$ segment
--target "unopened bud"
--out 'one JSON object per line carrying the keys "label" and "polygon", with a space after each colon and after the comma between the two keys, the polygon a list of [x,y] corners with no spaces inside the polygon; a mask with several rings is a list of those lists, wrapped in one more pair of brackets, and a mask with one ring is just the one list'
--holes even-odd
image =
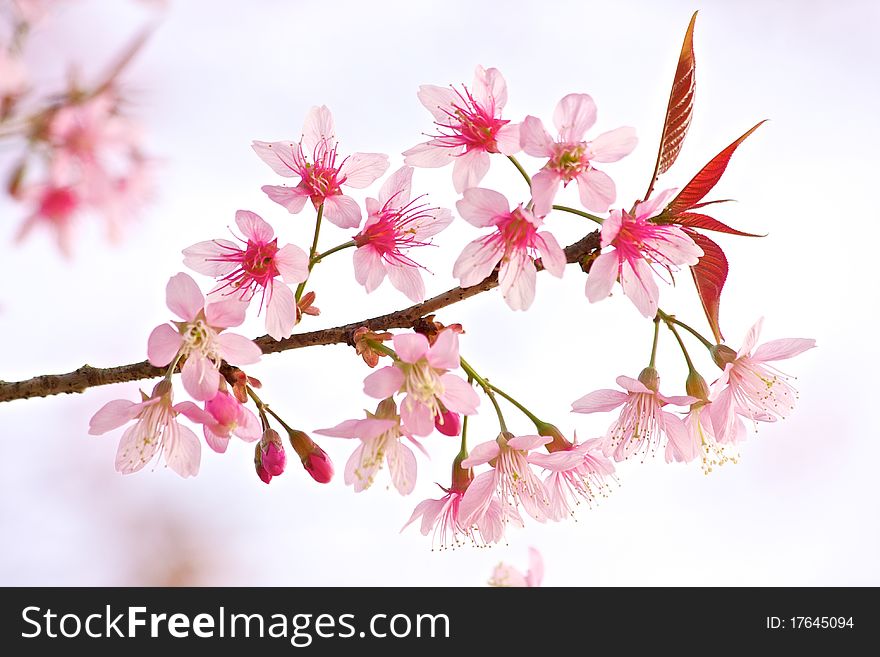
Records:
{"label": "unopened bud", "polygon": [[255,470],[258,476],[264,483],[269,484],[273,476],[262,466],[262,458],[263,454],[260,442],[255,445],[255,451],[254,462]]}
{"label": "unopened bud", "polygon": [[167,379],[162,379],[154,388],[152,394],[152,398],[156,398],[165,396],[171,393],[173,386],[171,382]]}
{"label": "unopened bud", "polygon": [[660,379],[658,371],[653,366],[648,366],[642,370],[638,377],[638,380],[649,389],[657,393],[659,389],[659,379]]}
{"label": "unopened bud", "polygon": [[726,365],[734,362],[737,355],[735,351],[725,345],[717,344],[710,349],[710,353],[716,365],[721,369],[725,369]]}
{"label": "unopened bud", "polygon": [[436,415],[434,419],[435,428],[441,433],[448,436],[453,437],[460,435],[461,429],[461,418],[459,414],[444,409],[444,410]]}
{"label": "unopened bud", "polygon": [[270,475],[275,476],[281,475],[284,471],[286,464],[286,456],[280,436],[274,429],[267,429],[264,433],[259,445],[261,453],[261,462],[262,466]]}
{"label": "unopened bud", "polygon": [[571,449],[572,443],[568,441],[557,427],[549,423],[540,422],[537,426],[539,436],[550,437],[554,439],[545,445],[546,449],[550,452],[562,451]]}
{"label": "unopened bud", "polygon": [[452,481],[451,490],[460,493],[465,492],[473,479],[473,470],[470,468],[463,468],[460,463],[468,457],[466,452],[462,451],[455,457],[452,467]]}
{"label": "unopened bud", "polygon": [[304,468],[317,483],[330,483],[334,473],[334,468],[331,460],[324,450],[305,433],[298,430],[290,430],[288,434],[291,445],[299,457]]}
{"label": "unopened bud", "polygon": [[704,378],[697,372],[692,370],[690,371],[686,380],[686,394],[706,402],[708,401],[709,391],[708,386]]}

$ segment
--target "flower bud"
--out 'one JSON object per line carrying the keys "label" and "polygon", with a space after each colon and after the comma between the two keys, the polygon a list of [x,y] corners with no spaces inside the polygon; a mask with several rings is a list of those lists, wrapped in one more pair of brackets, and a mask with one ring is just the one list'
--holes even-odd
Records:
{"label": "flower bud", "polygon": [[297,430],[289,430],[288,434],[291,445],[299,457],[304,468],[317,483],[329,483],[334,475],[334,468],[331,460],[324,450],[318,445],[304,432]]}
{"label": "flower bud", "polygon": [[260,441],[255,446],[255,452],[254,463],[256,472],[258,476],[264,483],[269,484],[273,476],[262,466],[262,458],[263,454]]}
{"label": "flower bud", "polygon": [[540,422],[537,426],[539,436],[550,437],[554,439],[545,445],[548,452],[553,452],[567,450],[571,449],[572,443],[568,441],[557,427],[549,423]]}
{"label": "flower bud", "polygon": [[638,377],[638,380],[649,389],[657,393],[659,389],[659,373],[654,367],[648,366],[642,370]]}
{"label": "flower bud", "polygon": [[284,471],[286,463],[286,456],[280,436],[274,429],[267,429],[264,433],[259,445],[261,453],[261,462],[262,466],[270,475],[275,476],[281,475]]}
{"label": "flower bud", "polygon": [[716,365],[723,370],[727,364],[732,363],[736,360],[736,352],[731,348],[721,344],[717,344],[710,349],[710,353]]}
{"label": "flower bud", "polygon": [[452,466],[451,491],[462,493],[466,491],[473,479],[473,470],[469,468],[461,468],[461,462],[469,456],[466,451],[461,451],[455,458]]}
{"label": "flower bud", "polygon": [[704,402],[708,402],[709,392],[708,386],[705,380],[700,374],[695,371],[691,370],[686,380],[686,391],[687,395],[694,397]]}
{"label": "flower bud", "polygon": [[460,435],[461,429],[461,417],[457,414],[445,409],[436,415],[434,420],[435,428],[441,433],[448,436],[453,437]]}

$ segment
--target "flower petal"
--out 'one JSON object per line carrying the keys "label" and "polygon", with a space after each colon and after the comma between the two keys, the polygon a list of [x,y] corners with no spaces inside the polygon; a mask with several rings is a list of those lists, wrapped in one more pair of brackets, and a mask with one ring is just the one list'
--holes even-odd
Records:
{"label": "flower petal", "polygon": [[271,288],[271,296],[266,307],[266,329],[268,334],[276,340],[281,340],[290,336],[297,322],[296,303],[293,291],[285,284],[276,280]]}
{"label": "flower petal", "polygon": [[360,208],[356,201],[347,195],[337,195],[326,197],[323,202],[324,210],[324,217],[336,225],[341,228],[355,228],[359,226],[362,216]]}
{"label": "flower petal", "polygon": [[487,152],[480,150],[473,150],[457,157],[454,164],[452,177],[454,189],[457,193],[461,193],[472,187],[476,187],[482,181],[489,169],[490,165],[490,159]]}
{"label": "flower petal", "polygon": [[386,265],[377,250],[369,244],[362,247],[358,247],[353,254],[353,261],[355,278],[357,282],[365,287],[367,293],[373,292],[381,283],[384,279],[386,274]]}
{"label": "flower petal", "polygon": [[385,455],[393,485],[401,495],[409,495],[414,490],[417,476],[417,464],[415,456],[410,448],[397,440],[389,443],[386,449]]}
{"label": "flower petal", "polygon": [[495,477],[495,471],[491,470],[476,476],[467,489],[459,505],[459,516],[462,526],[468,526],[478,523],[489,508],[493,500],[496,486]]}
{"label": "flower petal", "polygon": [[336,141],[335,127],[331,111],[325,106],[313,106],[308,113],[304,121],[302,143],[303,151],[307,154],[313,154],[319,144],[324,143],[328,148],[332,148]]}
{"label": "flower petal", "polygon": [[301,175],[304,164],[300,155],[299,145],[288,142],[274,142],[254,141],[251,146],[258,156],[278,174],[284,177],[297,177]]}
{"label": "flower petal", "polygon": [[309,257],[302,249],[297,246],[289,243],[277,251],[274,257],[274,262],[284,282],[288,284],[297,284],[307,280],[309,273],[308,267],[309,261]]}
{"label": "flower petal", "polygon": [[178,273],[170,278],[166,286],[166,300],[168,308],[184,321],[191,322],[203,308],[205,299],[199,287],[191,277],[184,273]]}
{"label": "flower petal", "polygon": [[505,196],[496,191],[483,188],[473,187],[464,191],[463,198],[456,202],[456,207],[461,217],[476,227],[483,227],[495,225],[500,219],[508,217],[510,213],[509,203]]}
{"label": "flower petal", "polygon": [[380,189],[378,202],[380,206],[384,206],[391,200],[391,207],[400,208],[408,204],[410,199],[413,171],[413,167],[405,166],[397,170],[388,177]]}
{"label": "flower petal", "polygon": [[589,301],[593,303],[603,300],[609,296],[617,279],[619,267],[618,252],[614,250],[602,254],[592,263],[585,286],[585,293]]}
{"label": "flower petal", "polygon": [[394,348],[400,359],[407,363],[415,363],[429,354],[429,343],[427,338],[423,335],[419,333],[407,333],[393,336],[393,342]]}
{"label": "flower petal", "polygon": [[542,217],[550,213],[555,198],[558,192],[561,181],[559,174],[549,169],[542,169],[531,178],[531,189],[532,199],[534,206],[534,212],[537,216]]}
{"label": "flower petal", "polygon": [[221,329],[238,326],[242,324],[246,317],[246,312],[249,304],[237,298],[227,298],[214,302],[209,301],[205,308],[205,317],[208,325],[214,328]]}
{"label": "flower petal", "polygon": [[627,401],[629,396],[625,393],[617,390],[609,389],[602,389],[589,393],[572,403],[572,412],[582,413],[586,414],[598,412],[605,412],[613,410]]}
{"label": "flower petal", "polygon": [[404,381],[404,375],[399,368],[392,366],[387,366],[372,373],[365,378],[364,383],[364,393],[371,397],[378,399],[385,399],[390,397],[398,391],[399,391]]}
{"label": "flower petal", "polygon": [[484,237],[473,241],[465,247],[453,266],[453,276],[458,279],[461,287],[470,287],[479,283],[492,273],[496,265],[503,256],[503,247],[498,240],[494,240],[489,237]]}
{"label": "flower petal", "polygon": [[211,399],[217,394],[220,381],[220,374],[212,362],[201,354],[193,353],[187,359],[181,371],[184,388],[193,398],[199,401],[207,401]]}
{"label": "flower petal", "polygon": [[233,333],[222,333],[217,339],[220,346],[220,354],[230,365],[241,366],[252,364],[258,362],[262,354],[260,347],[247,337]]}
{"label": "flower petal", "polygon": [[537,234],[537,247],[541,255],[542,263],[545,269],[553,275],[560,278],[562,277],[567,263],[565,253],[551,233],[545,231]]}
{"label": "flower petal", "polygon": [[435,430],[433,416],[429,407],[425,404],[408,395],[401,404],[400,414],[402,424],[408,432],[416,436],[428,436]]}
{"label": "flower petal", "polygon": [[545,128],[542,122],[539,118],[529,115],[524,120],[520,128],[520,136],[522,148],[526,154],[536,157],[551,157],[553,154],[553,147],[555,143],[552,137]]}
{"label": "flower petal", "polygon": [[354,153],[345,159],[339,170],[340,176],[344,178],[342,184],[357,189],[366,188],[374,182],[386,172],[390,165],[388,155],[376,153]]}
{"label": "flower petal", "polygon": [[454,90],[448,87],[442,87],[434,85],[421,85],[417,94],[418,99],[437,121],[442,122],[446,122],[449,118],[449,112],[454,110],[453,105],[460,100]]}
{"label": "flower petal", "polygon": [[502,260],[498,278],[499,287],[506,302],[512,310],[527,310],[534,301],[536,286],[536,270],[533,260],[524,252],[511,254],[508,260]]}
{"label": "flower petal", "polygon": [[427,356],[428,363],[433,367],[440,369],[449,370],[456,369],[460,366],[459,345],[459,340],[458,333],[449,329],[442,331],[438,334],[434,343],[429,349]]}
{"label": "flower petal", "polygon": [[475,99],[479,105],[488,110],[495,110],[494,115],[500,114],[508,99],[507,85],[505,79],[497,68],[486,69],[478,65],[475,70],[472,93]]}
{"label": "flower petal", "polygon": [[461,467],[467,469],[482,465],[497,457],[500,453],[500,447],[495,439],[475,445],[470,451],[468,457],[461,462]]}
{"label": "flower petal", "polygon": [[154,436],[145,436],[147,428],[141,421],[127,429],[123,434],[118,447],[115,462],[115,469],[122,474],[130,474],[138,471],[153,459],[160,445],[160,441]]}
{"label": "flower petal", "polygon": [[816,341],[812,339],[789,338],[770,341],[758,347],[752,356],[752,359],[758,361],[771,361],[788,359],[800,354],[816,346]]}
{"label": "flower petal", "polygon": [[522,436],[517,436],[508,440],[507,445],[512,449],[524,451],[529,451],[535,449],[553,441],[553,438],[549,436],[531,435],[526,435]]}
{"label": "flower petal", "polygon": [[255,243],[264,244],[271,242],[274,238],[274,231],[270,225],[258,215],[253,212],[245,210],[238,210],[235,216],[235,220],[239,229],[248,240]]}
{"label": "flower petal", "polygon": [[448,410],[466,415],[471,415],[475,414],[480,402],[479,397],[473,387],[456,375],[451,373],[447,373],[439,377],[444,387],[444,393],[438,396]]}
{"label": "flower petal", "polygon": [[332,437],[347,438],[355,438],[364,440],[368,440],[376,437],[386,432],[396,425],[396,421],[390,420],[369,418],[358,420],[347,420],[331,428],[315,430],[313,433]]}
{"label": "flower petal", "polygon": [[388,267],[388,275],[391,282],[394,287],[405,294],[413,303],[418,303],[424,300],[426,292],[424,282],[418,268],[407,265],[392,265]]}
{"label": "flower petal", "polygon": [[445,166],[452,163],[458,153],[458,149],[452,149],[438,145],[434,140],[419,144],[403,152],[405,165],[426,168],[437,168]]}
{"label": "flower petal", "polygon": [[149,363],[156,367],[163,367],[169,364],[177,354],[182,344],[182,335],[168,324],[162,324],[154,329],[149,336],[147,350]]}
{"label": "flower petal", "polygon": [[635,260],[626,260],[621,268],[621,283],[624,293],[633,303],[642,315],[647,318],[654,318],[657,313],[659,294],[659,289],[655,280],[653,270],[642,258]]}
{"label": "flower petal", "polygon": [[223,276],[235,270],[238,265],[225,259],[228,255],[241,251],[236,244],[228,240],[219,239],[199,242],[183,250],[184,259],[183,264],[187,267],[201,274],[213,277]]}
{"label": "flower petal", "polygon": [[310,190],[304,183],[294,187],[265,185],[260,188],[271,200],[287,209],[290,213],[295,214],[299,213],[304,207],[307,201],[310,197]]}
{"label": "flower petal", "polygon": [[587,209],[596,212],[606,212],[615,200],[616,196],[616,188],[614,183],[608,175],[598,170],[592,168],[576,177],[580,201]]}
{"label": "flower petal", "polygon": [[113,400],[101,407],[91,418],[89,424],[89,435],[101,435],[124,425],[136,417],[142,408],[142,404],[137,404],[129,400]]}
{"label": "flower petal", "polygon": [[631,153],[638,143],[635,129],[631,127],[621,127],[601,134],[589,144],[589,156],[591,160],[607,163],[614,162]]}
{"label": "flower petal", "polygon": [[595,102],[588,94],[573,93],[565,96],[559,102],[554,112],[554,123],[563,142],[574,143],[582,141],[586,132],[595,122],[597,112]]}
{"label": "flower petal", "polygon": [[174,421],[170,421],[163,443],[163,450],[167,465],[179,475],[184,478],[197,475],[200,467],[201,446],[197,437],[189,428],[181,425]]}

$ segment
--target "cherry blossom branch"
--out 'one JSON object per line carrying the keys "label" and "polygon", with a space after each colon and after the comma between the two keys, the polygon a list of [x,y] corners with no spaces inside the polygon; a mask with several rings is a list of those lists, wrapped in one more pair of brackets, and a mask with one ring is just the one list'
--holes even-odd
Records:
{"label": "cherry blossom branch", "polygon": [[[496,287],[498,283],[497,270],[476,285],[466,288],[456,287],[418,304],[397,311],[336,327],[296,334],[279,342],[266,335],[254,339],[265,355],[294,349],[321,345],[340,344],[352,345],[352,335],[359,327],[365,327],[373,331],[410,328],[416,325],[422,317]],[[42,375],[18,382],[0,382],[0,402],[61,394],[80,393],[93,387],[160,377],[165,375],[166,368],[153,367],[148,361],[100,369],[86,364],[72,372],[54,375]],[[600,235],[597,229],[564,249],[567,263],[580,263],[600,248]],[[539,259],[535,264],[540,272],[544,267]]]}

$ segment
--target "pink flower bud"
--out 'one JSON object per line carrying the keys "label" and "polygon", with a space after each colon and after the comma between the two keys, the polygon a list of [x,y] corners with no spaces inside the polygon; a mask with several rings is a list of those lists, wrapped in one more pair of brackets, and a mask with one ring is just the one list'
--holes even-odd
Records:
{"label": "pink flower bud", "polygon": [[256,470],[259,477],[264,483],[269,484],[273,476],[267,472],[265,468],[261,465],[257,465]]}
{"label": "pink flower bud", "polygon": [[460,435],[461,429],[461,419],[459,414],[444,409],[442,412],[437,414],[434,421],[435,427],[442,434],[452,437]]}
{"label": "pink flower bud", "polygon": [[260,460],[261,465],[269,475],[276,476],[281,475],[284,471],[286,463],[286,456],[280,436],[274,429],[267,429],[264,433],[260,443],[258,443],[261,455]]}
{"label": "pink flower bud", "polygon": [[552,452],[570,450],[573,446],[571,442],[567,440],[559,429],[555,426],[549,423],[542,423],[538,427],[538,434],[545,437],[551,437],[554,439],[545,445],[548,452]]}
{"label": "pink flower bud", "polygon": [[319,483],[329,483],[333,477],[334,469],[332,462],[329,457],[323,449],[316,445],[316,450],[310,453],[307,459],[303,459],[303,465],[306,470],[315,481]]}
{"label": "pink flower bud", "polygon": [[304,468],[317,483],[327,483],[332,479],[334,472],[333,464],[326,452],[305,433],[301,431],[289,429],[288,433],[291,445],[300,458]]}

